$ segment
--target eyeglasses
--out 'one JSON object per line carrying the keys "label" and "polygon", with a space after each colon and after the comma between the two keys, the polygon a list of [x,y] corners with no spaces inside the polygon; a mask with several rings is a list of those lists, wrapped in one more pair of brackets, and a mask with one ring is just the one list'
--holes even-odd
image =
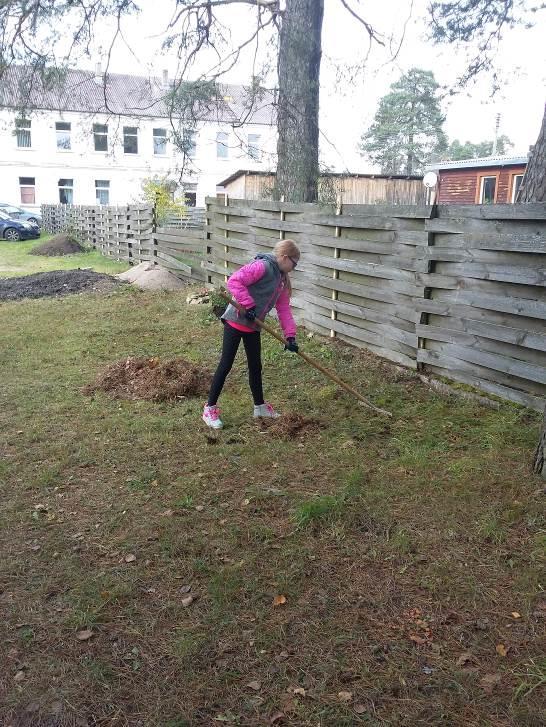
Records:
{"label": "eyeglasses", "polygon": [[299,261],[288,255],[287,254],[288,259],[292,262],[293,268],[296,268],[298,264]]}

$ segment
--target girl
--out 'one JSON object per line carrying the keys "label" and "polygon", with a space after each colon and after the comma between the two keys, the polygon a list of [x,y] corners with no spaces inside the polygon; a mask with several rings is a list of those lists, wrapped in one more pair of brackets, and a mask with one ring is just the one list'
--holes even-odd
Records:
{"label": "girl", "polygon": [[241,340],[244,345],[248,364],[249,382],[254,402],[254,417],[276,418],[280,416],[269,403],[264,401],[262,385],[261,344],[260,331],[253,322],[256,318],[262,321],[275,305],[286,340],[285,350],[297,352],[296,327],[290,307],[291,284],[287,274],[297,267],[301,253],[293,240],[283,240],[277,243],[272,253],[258,254],[254,260],[231,275],[226,286],[237,302],[245,307],[245,314],[240,313],[232,304],[228,305],[221,319],[224,324],[223,345],[220,362],[214,375],[207,403],[204,408],[202,418],[209,427],[220,430],[223,426],[217,403],[226,378],[231,369]]}

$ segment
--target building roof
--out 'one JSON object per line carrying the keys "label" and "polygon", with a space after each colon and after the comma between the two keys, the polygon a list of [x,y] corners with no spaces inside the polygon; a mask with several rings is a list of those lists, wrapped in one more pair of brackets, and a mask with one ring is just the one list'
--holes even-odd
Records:
{"label": "building roof", "polygon": [[[358,178],[381,179],[423,180],[423,175],[392,175],[353,173],[348,172],[344,173],[329,172],[325,172],[320,175],[322,177],[331,177],[351,179]],[[234,181],[240,177],[245,175],[266,176],[276,176],[276,171],[246,170],[238,170],[225,179],[218,183],[218,186],[224,186]]]}
{"label": "building roof", "polygon": [[440,161],[426,166],[426,171],[432,171],[454,169],[481,168],[486,167],[498,167],[522,165],[526,165],[528,161],[528,156],[509,157],[505,156],[497,157],[486,157],[453,161]]}
{"label": "building roof", "polygon": [[[61,112],[102,113],[126,116],[170,118],[167,96],[173,90],[173,81],[168,81],[166,85],[161,78],[108,73],[97,76],[94,72],[75,69],[67,71],[60,82],[46,84],[39,73],[23,66],[10,66],[0,77],[0,107],[22,110],[53,110]],[[224,123],[236,123],[275,124],[274,93],[264,88],[253,100],[250,88],[240,85],[221,85],[219,97],[210,102],[201,103],[195,112],[195,117],[202,120]]]}

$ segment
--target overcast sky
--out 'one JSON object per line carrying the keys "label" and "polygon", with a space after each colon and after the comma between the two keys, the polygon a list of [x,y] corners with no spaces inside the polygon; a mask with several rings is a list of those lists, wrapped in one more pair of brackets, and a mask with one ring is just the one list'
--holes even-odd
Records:
{"label": "overcast sky", "polygon": [[[338,0],[325,0],[325,15],[323,29],[323,55],[321,79],[321,154],[323,161],[341,171],[375,171],[358,153],[358,143],[361,135],[372,122],[379,99],[388,92],[390,84],[411,67],[432,70],[439,84],[451,86],[465,67],[465,49],[433,46],[426,38],[428,19],[427,0],[383,0],[379,3],[351,2],[385,39],[386,47],[373,46],[368,54],[369,44],[364,28],[353,19]],[[496,114],[501,113],[499,133],[507,135],[514,143],[513,154],[525,154],[537,137],[546,100],[546,13],[542,12],[534,28],[506,30],[497,54],[495,68],[502,86],[492,97],[490,75],[485,77],[443,103],[446,118],[445,129],[449,138],[476,142],[493,138]],[[157,9],[160,3],[142,0],[143,9],[139,17],[129,18],[124,27],[124,37],[128,43],[118,42],[111,57],[110,72],[161,74],[164,67],[174,74],[176,67],[174,55],[160,54],[161,36],[169,20],[169,13]],[[252,13],[230,6],[223,16],[236,41],[251,27]],[[253,56],[248,55],[225,77],[230,83],[248,83]],[[210,57],[198,65],[199,72],[205,72],[212,62]],[[108,27],[103,25],[102,43],[109,44]],[[365,62],[364,68],[354,75],[352,68]],[[97,48],[97,56],[86,62],[91,68],[100,55]],[[172,8],[173,2],[164,2],[162,7]],[[274,75],[269,75],[269,82],[275,83]],[[400,45],[396,58],[391,59]]]}

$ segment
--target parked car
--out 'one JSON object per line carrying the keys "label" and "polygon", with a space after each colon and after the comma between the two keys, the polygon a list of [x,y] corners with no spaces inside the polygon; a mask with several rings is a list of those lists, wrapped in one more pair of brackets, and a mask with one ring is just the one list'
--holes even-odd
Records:
{"label": "parked car", "polygon": [[35,223],[13,219],[4,212],[0,210],[0,238],[12,242],[22,240],[35,239],[40,237],[40,227]]}
{"label": "parked car", "polygon": [[42,219],[40,214],[30,212],[20,207],[6,203],[0,202],[0,210],[13,219],[27,222],[36,223],[40,228],[42,224]]}

